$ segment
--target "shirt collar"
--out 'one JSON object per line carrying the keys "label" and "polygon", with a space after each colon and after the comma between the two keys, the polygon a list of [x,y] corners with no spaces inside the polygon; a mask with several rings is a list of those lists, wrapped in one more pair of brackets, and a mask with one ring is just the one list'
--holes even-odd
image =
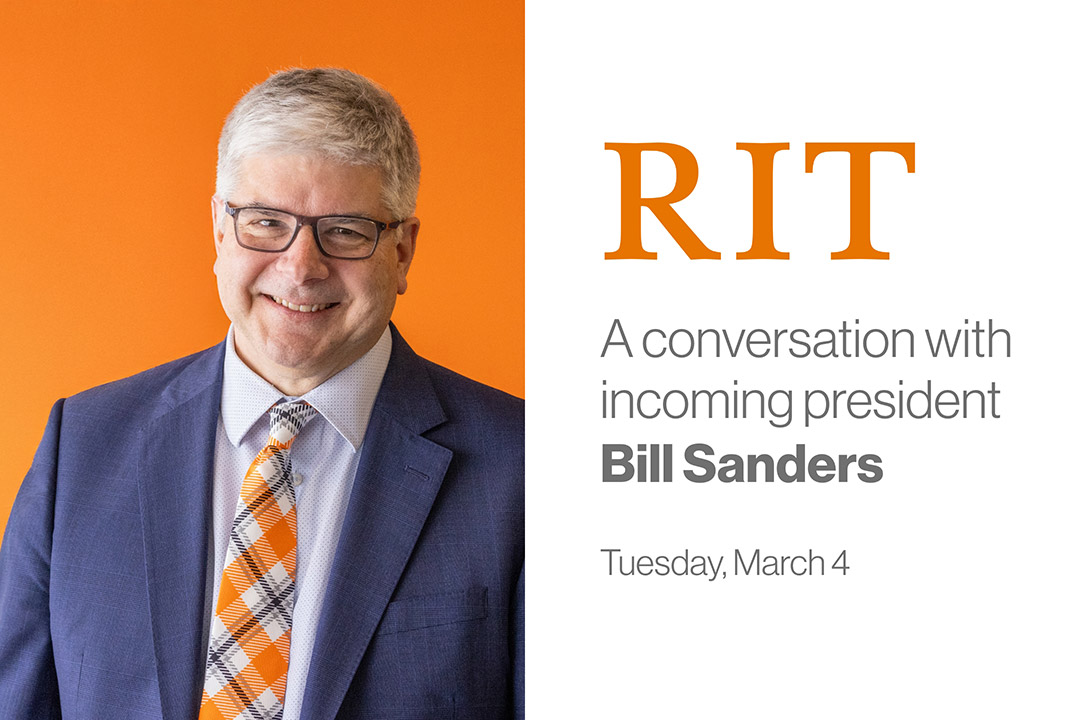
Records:
{"label": "shirt collar", "polygon": [[[356,451],[360,448],[379,388],[389,361],[392,345],[390,329],[386,328],[376,343],[365,355],[300,398],[312,405]],[[230,327],[226,341],[221,402],[221,416],[228,441],[237,448],[252,428],[266,413],[269,408],[285,397],[282,393],[247,366],[235,353],[233,328]]]}

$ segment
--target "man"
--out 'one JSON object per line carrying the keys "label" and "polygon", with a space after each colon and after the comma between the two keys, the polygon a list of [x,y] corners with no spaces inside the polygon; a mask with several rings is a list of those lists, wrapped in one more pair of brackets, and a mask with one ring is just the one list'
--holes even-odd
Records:
{"label": "man", "polygon": [[520,401],[418,358],[389,322],[397,294],[405,292],[420,223],[414,216],[420,164],[413,134],[395,101],[374,83],[343,70],[314,69],[276,73],[242,98],[227,119],[219,144],[217,190],[212,202],[220,299],[232,325],[223,345],[58,402],[12,512],[0,554],[0,718],[150,719],[495,718],[523,715],[523,408]]}

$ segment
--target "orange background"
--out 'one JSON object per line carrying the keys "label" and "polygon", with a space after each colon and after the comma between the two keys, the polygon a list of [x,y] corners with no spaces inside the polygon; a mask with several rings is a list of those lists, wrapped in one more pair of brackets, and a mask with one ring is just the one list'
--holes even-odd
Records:
{"label": "orange background", "polygon": [[[399,299],[394,321],[417,352],[477,379],[519,395],[523,394],[524,1],[474,0],[464,3],[410,1],[293,3],[241,1],[162,3],[111,0],[58,2],[0,2],[5,28],[0,54],[0,194],[3,216],[3,267],[13,284],[3,289],[7,329],[0,364],[7,391],[0,490],[0,521],[4,521],[41,435],[54,400],[211,346],[223,339],[228,325],[217,298],[210,219],[217,137],[227,112],[244,91],[276,70],[294,66],[339,65],[368,76],[388,88],[402,105],[419,140],[423,169],[418,211],[422,224],[407,294]],[[147,229],[150,216],[164,219],[165,228]]]}

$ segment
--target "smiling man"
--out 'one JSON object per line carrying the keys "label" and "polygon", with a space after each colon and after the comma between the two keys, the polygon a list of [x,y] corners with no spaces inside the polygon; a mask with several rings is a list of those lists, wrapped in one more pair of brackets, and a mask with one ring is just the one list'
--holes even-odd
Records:
{"label": "smiling man", "polygon": [[417,357],[390,323],[397,294],[405,293],[420,226],[414,214],[420,162],[412,131],[393,98],[371,81],[344,70],[317,69],[280,72],[248,92],[231,112],[219,142],[217,191],[212,203],[217,282],[222,305],[232,324],[227,339],[215,348],[58,402],[11,515],[0,555],[0,717],[295,720],[342,718],[502,718],[523,716],[523,403]]}
{"label": "smiling man", "polygon": [[407,204],[393,203],[403,219],[379,221],[395,212],[383,206],[379,168],[352,166],[316,156],[262,154],[242,158],[236,178],[213,201],[217,254],[215,268],[222,305],[233,324],[235,350],[247,366],[289,395],[300,396],[355,362],[374,346],[388,326],[397,295],[405,292],[419,225]]}

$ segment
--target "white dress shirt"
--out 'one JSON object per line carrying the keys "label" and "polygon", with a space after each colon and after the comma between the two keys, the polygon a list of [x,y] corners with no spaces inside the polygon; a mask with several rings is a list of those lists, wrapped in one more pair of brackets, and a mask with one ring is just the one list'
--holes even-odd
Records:
{"label": "white dress shirt", "polygon": [[[343,521],[360,458],[364,435],[390,356],[392,342],[389,327],[367,354],[302,397],[318,411],[293,442],[291,452],[295,487],[298,537],[294,610],[283,720],[298,720],[325,592]],[[269,408],[286,397],[244,364],[235,352],[231,327],[226,343],[220,417],[217,429],[213,487],[213,608],[216,603],[231,528],[244,476],[253,460],[265,444],[269,433]]]}

